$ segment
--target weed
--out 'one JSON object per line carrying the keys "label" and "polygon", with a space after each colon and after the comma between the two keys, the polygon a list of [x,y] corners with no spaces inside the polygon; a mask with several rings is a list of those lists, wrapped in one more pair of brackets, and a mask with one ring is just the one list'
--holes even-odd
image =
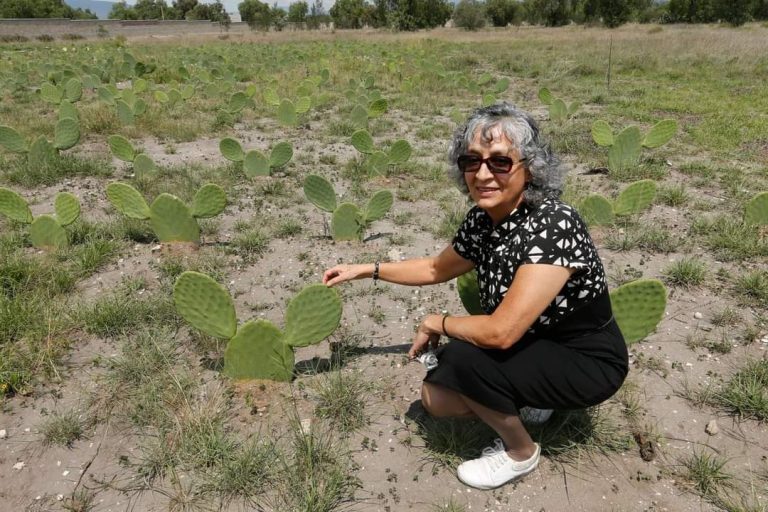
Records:
{"label": "weed", "polygon": [[690,199],[686,186],[682,184],[670,186],[663,186],[659,188],[656,198],[658,203],[673,207],[677,207],[685,205]]}
{"label": "weed", "polygon": [[30,165],[25,158],[18,158],[9,162],[4,172],[5,178],[11,183],[29,188],[44,185],[53,185],[66,178],[93,176],[98,177],[107,177],[112,175],[111,166],[104,160],[68,155],[61,155],[49,163],[41,165]]}
{"label": "weed", "polygon": [[694,452],[693,454],[685,458],[681,461],[683,469],[682,476],[689,481],[695,491],[706,500],[713,501],[718,500],[721,494],[728,491],[734,487],[732,482],[733,476],[726,471],[725,466],[728,461],[717,455],[704,452]]}
{"label": "weed", "polygon": [[371,390],[370,383],[356,373],[338,370],[321,376],[315,387],[318,402],[314,413],[319,417],[328,419],[332,425],[344,433],[354,432],[367,424],[368,418],[365,409]]}
{"label": "weed", "polygon": [[40,428],[44,444],[71,447],[74,442],[82,438],[84,434],[84,423],[80,413],[76,410],[72,409],[65,412],[55,412],[46,418]]}
{"label": "weed", "polygon": [[303,229],[303,225],[294,219],[290,218],[284,220],[279,223],[275,229],[274,234],[277,238],[285,238],[292,237],[301,233]]}
{"label": "weed", "polygon": [[712,315],[711,321],[712,325],[724,327],[737,325],[742,320],[742,316],[736,309],[729,306],[726,307]]}
{"label": "weed", "polygon": [[258,230],[252,230],[240,234],[235,237],[232,242],[233,246],[238,250],[238,254],[246,261],[252,261],[264,254],[268,247],[269,243],[269,238],[265,234]]}
{"label": "weed", "polygon": [[768,360],[762,360],[751,360],[724,383],[721,388],[714,392],[711,397],[711,403],[743,418],[753,418],[759,421],[768,421]]}
{"label": "weed", "polygon": [[768,255],[768,240],[761,239],[756,227],[744,224],[741,220],[726,216],[719,216],[712,220],[703,218],[695,219],[690,229],[692,234],[704,237],[704,242],[706,246],[714,251],[716,257],[727,260],[743,260],[749,258]]}
{"label": "weed", "polygon": [[739,276],[736,282],[736,286],[739,293],[748,301],[757,303],[762,306],[768,305],[768,270],[756,270]]}
{"label": "weed", "polygon": [[605,245],[608,249],[620,251],[627,251],[639,249],[644,249],[652,252],[667,253],[676,250],[679,244],[679,239],[672,234],[669,230],[644,225],[640,226],[634,226],[623,229],[611,231],[605,241]]}
{"label": "weed", "polygon": [[707,265],[696,257],[688,258],[685,257],[680,260],[673,263],[662,270],[662,274],[665,276],[665,280],[671,285],[686,288],[703,284],[707,275]]}
{"label": "weed", "polygon": [[432,508],[434,512],[466,512],[467,508],[456,501],[452,498],[448,499],[450,500],[433,505]]}

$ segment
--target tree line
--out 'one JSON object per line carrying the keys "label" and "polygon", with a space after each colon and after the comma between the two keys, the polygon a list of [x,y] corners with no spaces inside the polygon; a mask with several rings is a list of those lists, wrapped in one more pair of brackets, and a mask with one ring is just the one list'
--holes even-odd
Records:
{"label": "tree line", "polygon": [[207,20],[221,23],[222,25],[229,26],[231,22],[230,17],[220,0],[207,4],[201,3],[197,0],[174,0],[170,6],[163,0],[137,0],[134,6],[129,6],[124,0],[114,4],[108,16],[109,19],[134,20]]}
{"label": "tree line", "polygon": [[2,0],[0,3],[0,18],[57,18],[80,19],[96,19],[97,15],[87,9],[85,10],[79,8],[75,9],[65,4],[63,0]]}

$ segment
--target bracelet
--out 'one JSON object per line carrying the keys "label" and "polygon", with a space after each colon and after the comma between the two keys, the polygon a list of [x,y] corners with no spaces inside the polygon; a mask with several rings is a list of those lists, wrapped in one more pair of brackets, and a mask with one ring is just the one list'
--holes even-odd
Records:
{"label": "bracelet", "polygon": [[374,271],[372,275],[372,278],[374,282],[374,284],[378,284],[379,277],[380,263],[379,261],[376,261],[374,265]]}
{"label": "bracelet", "polygon": [[449,315],[445,314],[447,315],[443,315],[442,322],[442,331],[444,336],[449,337],[450,337],[447,332],[445,325],[446,319],[447,319]]}

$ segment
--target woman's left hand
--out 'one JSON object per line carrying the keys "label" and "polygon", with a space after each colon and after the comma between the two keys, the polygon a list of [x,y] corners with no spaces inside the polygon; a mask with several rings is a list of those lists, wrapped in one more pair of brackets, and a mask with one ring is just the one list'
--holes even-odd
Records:
{"label": "woman's left hand", "polygon": [[428,315],[422,322],[417,330],[411,347],[408,353],[410,359],[413,359],[426,350],[430,349],[437,349],[441,333],[441,328],[442,316],[438,315]]}

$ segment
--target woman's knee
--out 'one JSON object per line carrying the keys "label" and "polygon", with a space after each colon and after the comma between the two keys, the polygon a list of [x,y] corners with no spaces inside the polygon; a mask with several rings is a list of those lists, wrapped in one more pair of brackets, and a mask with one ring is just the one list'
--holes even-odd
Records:
{"label": "woman's knee", "polygon": [[422,383],[421,398],[423,407],[431,415],[437,417],[444,417],[467,416],[472,414],[472,412],[463,400],[460,394],[445,387],[428,383]]}

